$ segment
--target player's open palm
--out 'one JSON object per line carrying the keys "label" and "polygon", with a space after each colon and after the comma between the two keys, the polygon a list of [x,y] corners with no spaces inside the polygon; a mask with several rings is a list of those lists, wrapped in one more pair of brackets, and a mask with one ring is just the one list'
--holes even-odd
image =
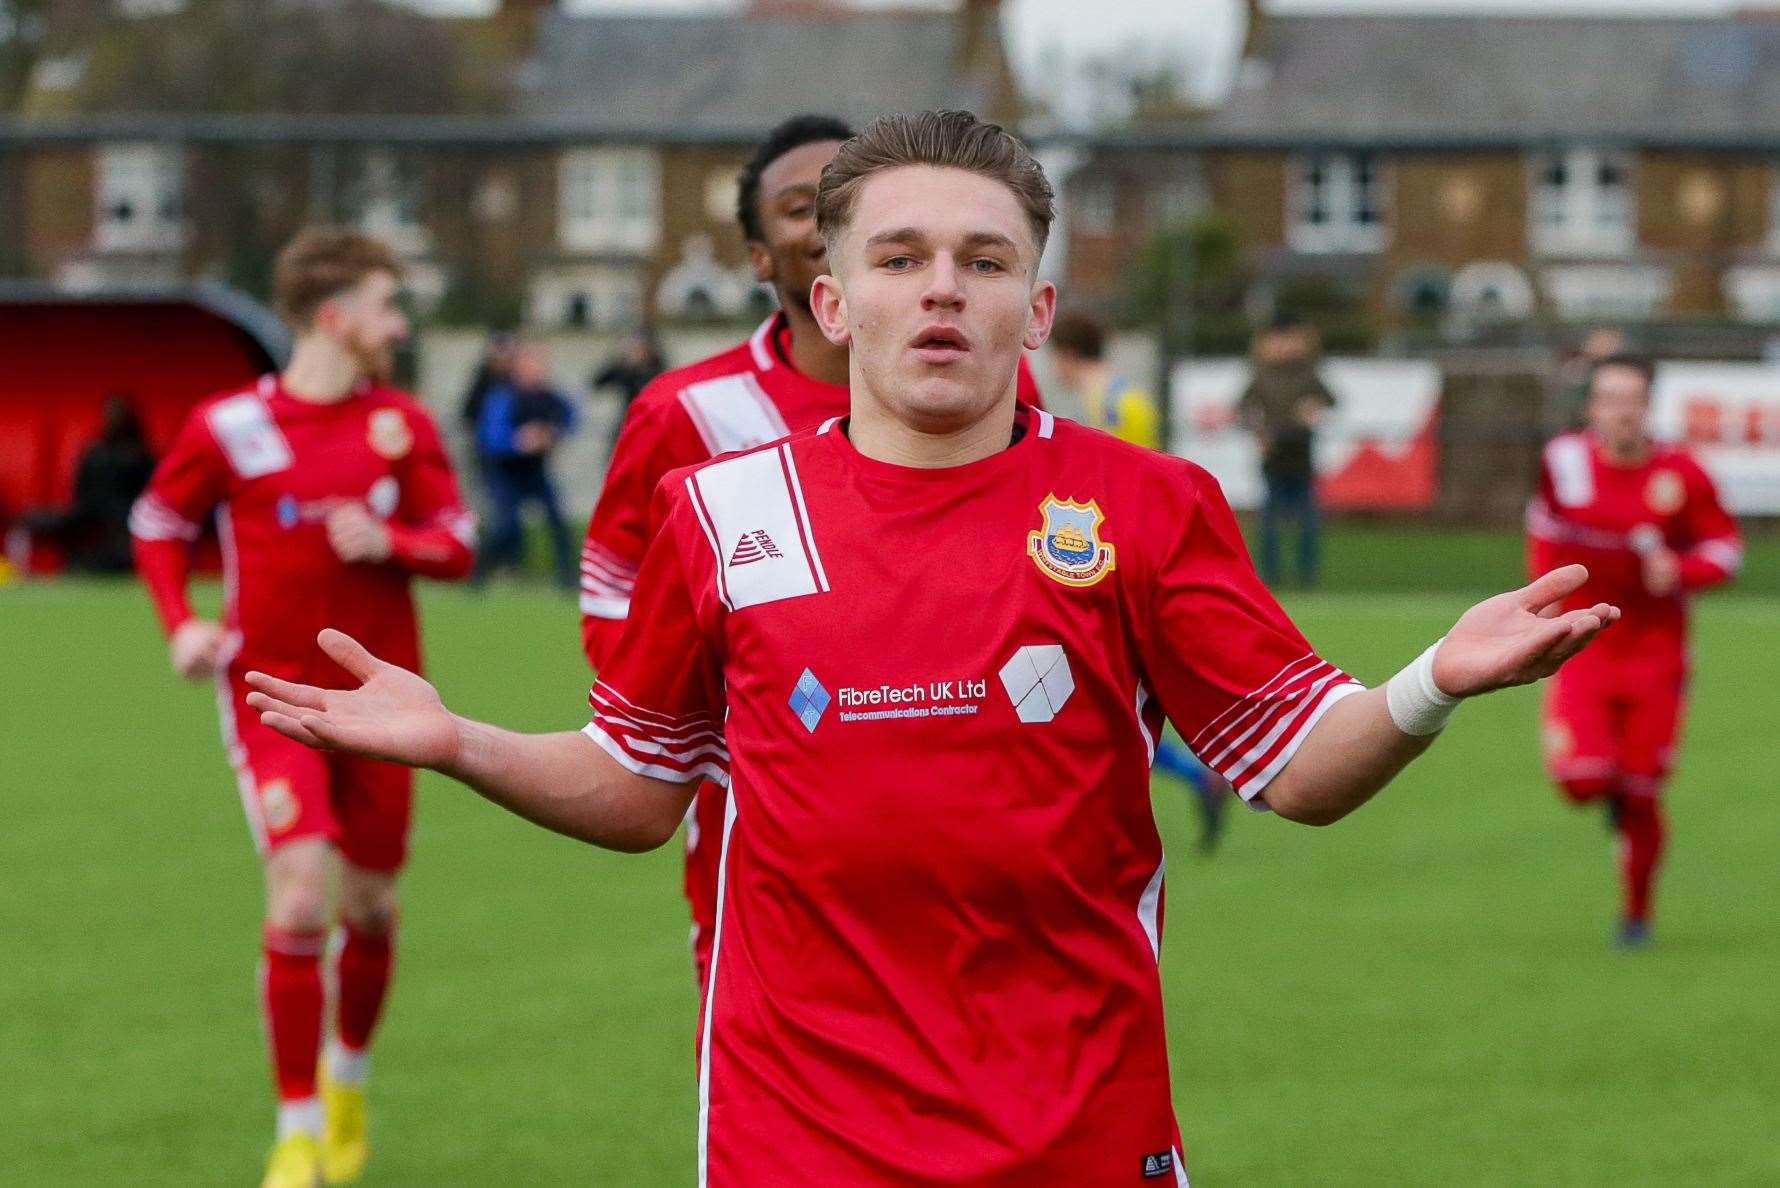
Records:
{"label": "player's open palm", "polygon": [[257,672],[247,673],[245,680],[255,690],[247,696],[247,704],[260,712],[262,722],[280,733],[317,749],[341,750],[418,767],[437,767],[455,758],[459,747],[458,725],[431,684],[413,672],[377,659],[355,640],[341,632],[327,628],[317,638],[324,652],[362,684],[354,690],[330,690],[285,681]]}
{"label": "player's open palm", "polygon": [[1525,587],[1489,598],[1468,610],[1448,633],[1435,654],[1433,676],[1438,688],[1449,695],[1461,697],[1528,683],[1547,677],[1619,616],[1619,609],[1606,603],[1558,614],[1562,601],[1583,586],[1588,576],[1585,566],[1571,564],[1546,574]]}

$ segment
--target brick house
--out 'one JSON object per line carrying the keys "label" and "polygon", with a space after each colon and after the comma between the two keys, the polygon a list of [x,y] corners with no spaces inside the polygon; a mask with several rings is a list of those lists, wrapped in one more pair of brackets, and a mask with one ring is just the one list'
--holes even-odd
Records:
{"label": "brick house", "polygon": [[[75,288],[207,276],[262,290],[268,255],[297,225],[314,220],[354,222],[388,239],[404,253],[418,299],[467,320],[521,319],[540,327],[622,328],[657,318],[743,317],[768,299],[754,286],[733,221],[734,182],[751,147],[774,123],[801,110],[827,110],[859,122],[885,111],[954,106],[1015,118],[1019,103],[1000,36],[998,0],[966,0],[956,12],[851,9],[825,0],[759,0],[740,13],[680,17],[576,16],[544,0],[509,0],[486,18],[396,17],[372,0],[307,0],[304,11],[360,8],[443,31],[448,42],[434,47],[463,91],[410,105],[399,92],[374,110],[151,111],[91,101],[92,80],[119,41],[182,14],[178,0],[121,0],[95,21],[99,0],[79,0],[84,21],[52,29],[14,114],[0,118],[0,273],[51,278]],[[847,80],[838,96],[815,78]]]}
{"label": "brick house", "polygon": [[1251,1],[1251,27],[1238,79],[1226,102],[1202,119],[1170,127],[1134,128],[1102,140],[1071,179],[1069,290],[1109,298],[1124,262],[1185,187],[1234,223],[1247,252],[1258,307],[1294,277],[1348,291],[1380,331],[1437,330],[1445,337],[1468,337],[1500,322],[1780,323],[1780,94],[1769,83],[1780,71],[1780,23],[1771,14],[1709,19],[1434,16],[1272,16]]}

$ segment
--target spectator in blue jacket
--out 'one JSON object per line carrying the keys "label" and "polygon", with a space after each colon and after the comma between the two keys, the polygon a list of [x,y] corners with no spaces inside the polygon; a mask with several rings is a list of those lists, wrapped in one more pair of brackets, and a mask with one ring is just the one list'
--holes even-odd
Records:
{"label": "spectator in blue jacket", "polygon": [[474,575],[479,579],[501,568],[520,568],[524,550],[522,514],[528,503],[540,505],[554,546],[556,581],[566,588],[575,589],[576,555],[549,469],[549,457],[564,436],[573,431],[578,418],[574,405],[550,384],[547,353],[537,343],[519,342],[513,349],[510,377],[487,388],[475,419],[476,448],[488,489],[489,523]]}

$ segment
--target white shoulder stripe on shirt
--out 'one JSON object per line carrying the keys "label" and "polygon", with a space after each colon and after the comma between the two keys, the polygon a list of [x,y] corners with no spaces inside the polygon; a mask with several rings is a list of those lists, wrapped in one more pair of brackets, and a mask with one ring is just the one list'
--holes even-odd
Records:
{"label": "white shoulder stripe on shirt", "polygon": [[829,588],[788,444],[727,459],[696,471],[685,480],[716,561],[718,593],[731,612],[772,601],[826,592]]}
{"label": "white shoulder stripe on shirt", "polygon": [[1582,507],[1593,502],[1595,496],[1592,458],[1587,439],[1567,433],[1548,442],[1544,452],[1544,460],[1552,480],[1554,501],[1564,507]]}
{"label": "white shoulder stripe on shirt", "polygon": [[213,436],[237,476],[247,480],[278,472],[292,466],[293,458],[289,445],[260,392],[245,392],[222,400],[211,406],[206,415],[206,420]]}
{"label": "white shoulder stripe on shirt", "polygon": [[779,411],[752,374],[742,373],[688,384],[679,394],[679,398],[711,456],[752,448],[788,435],[789,431]]}

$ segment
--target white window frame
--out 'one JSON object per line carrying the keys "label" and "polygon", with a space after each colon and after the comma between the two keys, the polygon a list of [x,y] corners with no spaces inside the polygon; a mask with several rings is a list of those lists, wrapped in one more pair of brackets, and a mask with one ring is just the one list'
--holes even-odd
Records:
{"label": "white window frame", "polygon": [[[1528,228],[1532,248],[1539,254],[1596,257],[1629,257],[1636,244],[1637,201],[1634,157],[1630,151],[1598,146],[1573,146],[1531,154],[1528,166]],[[1551,177],[1554,166],[1562,166],[1563,184],[1555,184]],[[1609,169],[1617,174],[1617,181],[1609,185],[1602,178]]]}
{"label": "white window frame", "polygon": [[[172,251],[184,247],[189,229],[184,212],[184,151],[182,145],[153,142],[117,142],[98,145],[94,159],[94,244],[101,252]],[[130,212],[120,217],[119,210]]]}
{"label": "white window frame", "polygon": [[400,159],[393,150],[373,147],[363,154],[358,164],[358,174],[347,199],[351,217],[360,230],[382,241],[399,254],[410,257],[424,255],[430,246],[430,238],[421,213],[424,199],[418,161]]}
{"label": "white window frame", "polygon": [[1300,154],[1292,159],[1287,194],[1287,241],[1292,250],[1308,254],[1368,254],[1382,251],[1386,242],[1383,166],[1376,154],[1353,151],[1331,151]]}
{"label": "white window frame", "polygon": [[559,238],[565,250],[581,252],[620,251],[645,254],[655,251],[661,235],[660,159],[655,152],[645,147],[570,149],[562,155],[559,165]]}

